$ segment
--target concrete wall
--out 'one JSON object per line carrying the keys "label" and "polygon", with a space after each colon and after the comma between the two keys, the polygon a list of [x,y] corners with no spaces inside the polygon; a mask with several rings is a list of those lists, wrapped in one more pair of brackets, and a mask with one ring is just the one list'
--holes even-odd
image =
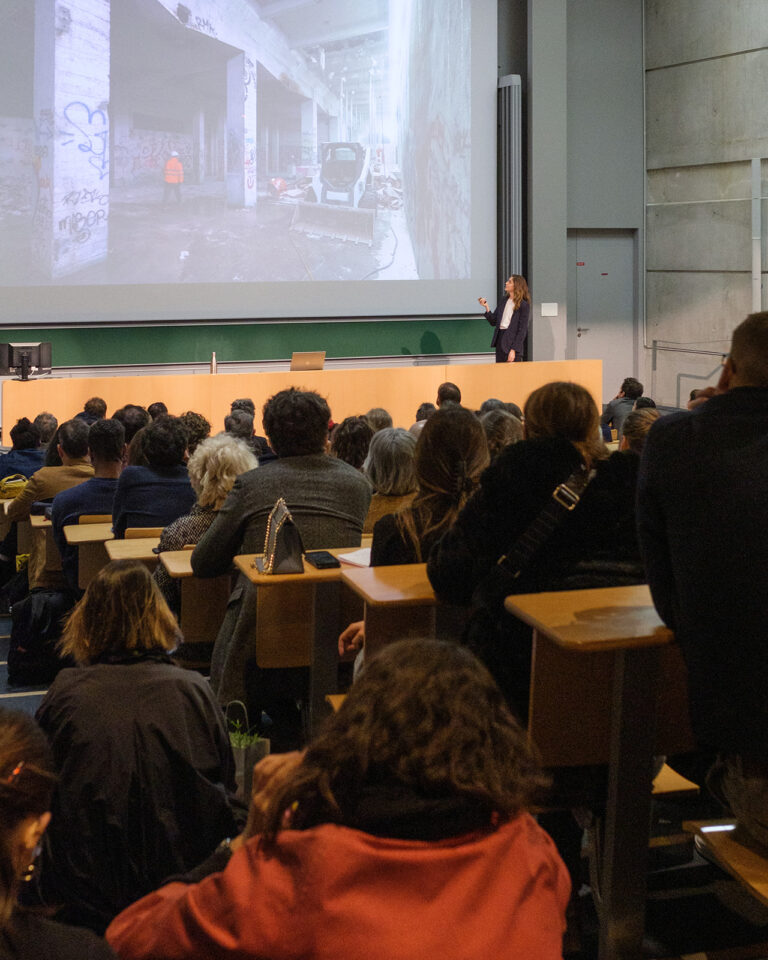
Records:
{"label": "concrete wall", "polygon": [[34,167],[35,153],[35,136],[34,125],[31,119],[23,118],[8,118],[0,117],[0,214],[4,210],[11,214],[19,211],[28,214],[34,201],[35,185]]}
{"label": "concrete wall", "polygon": [[[658,355],[654,386],[657,400],[670,404],[690,389],[717,378],[719,351],[726,351],[732,329],[752,308],[752,275],[751,158],[768,157],[768,21],[764,0],[646,0],[646,131],[647,143],[646,376],[651,380],[651,341],[675,342],[702,354],[665,351]],[[766,166],[763,162],[761,195],[766,196]],[[762,272],[768,268],[763,242]],[[765,198],[762,221],[766,224]]]}

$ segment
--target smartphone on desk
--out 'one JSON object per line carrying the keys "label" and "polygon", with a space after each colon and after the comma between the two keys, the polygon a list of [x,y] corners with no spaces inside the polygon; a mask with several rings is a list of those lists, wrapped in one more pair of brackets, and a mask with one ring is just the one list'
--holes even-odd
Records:
{"label": "smartphone on desk", "polygon": [[319,569],[337,568],[341,565],[339,560],[327,551],[313,551],[305,553],[305,558],[307,562]]}

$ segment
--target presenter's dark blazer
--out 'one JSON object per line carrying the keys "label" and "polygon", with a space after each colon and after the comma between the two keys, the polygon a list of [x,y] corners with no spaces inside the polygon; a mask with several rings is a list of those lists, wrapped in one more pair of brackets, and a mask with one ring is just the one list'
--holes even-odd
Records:
{"label": "presenter's dark blazer", "polygon": [[515,361],[521,361],[523,349],[528,330],[530,315],[530,302],[522,300],[519,306],[512,314],[509,327],[504,331],[498,327],[502,319],[508,296],[505,296],[494,311],[487,311],[484,316],[494,329],[491,345],[496,351],[496,362],[505,362],[511,349],[515,351]]}

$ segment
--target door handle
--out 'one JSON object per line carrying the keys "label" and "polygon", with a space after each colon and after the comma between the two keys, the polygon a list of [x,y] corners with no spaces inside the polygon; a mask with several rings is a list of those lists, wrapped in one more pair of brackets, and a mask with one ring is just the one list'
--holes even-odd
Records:
{"label": "door handle", "polygon": [[577,337],[580,338],[583,332],[584,333],[589,332],[590,328],[577,327]]}

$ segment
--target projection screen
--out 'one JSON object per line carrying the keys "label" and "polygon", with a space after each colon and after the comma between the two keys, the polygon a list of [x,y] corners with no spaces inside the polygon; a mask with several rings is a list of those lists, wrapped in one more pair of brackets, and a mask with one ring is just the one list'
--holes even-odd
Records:
{"label": "projection screen", "polygon": [[4,29],[0,38],[0,325],[208,320],[476,315],[478,295],[494,299],[496,284],[496,0],[153,0],[4,0]]}

